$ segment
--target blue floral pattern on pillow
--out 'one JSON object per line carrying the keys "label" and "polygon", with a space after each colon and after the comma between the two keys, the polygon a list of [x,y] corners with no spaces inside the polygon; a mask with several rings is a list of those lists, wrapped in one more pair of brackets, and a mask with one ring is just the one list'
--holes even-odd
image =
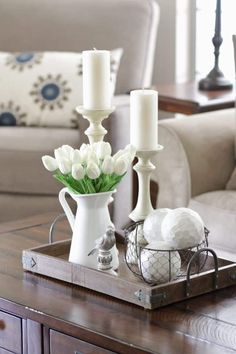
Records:
{"label": "blue floral pattern on pillow", "polygon": [[10,100],[7,104],[1,103],[0,106],[0,126],[14,126],[18,124],[24,125],[25,123],[25,119],[27,115],[26,113],[22,113],[20,107],[21,106],[16,105],[11,101]]}
{"label": "blue floral pattern on pillow", "polygon": [[57,108],[62,109],[63,107],[63,103],[68,100],[68,96],[72,90],[68,86],[67,81],[63,79],[61,73],[54,77],[50,73],[45,78],[41,76],[37,78],[39,79],[33,84],[33,88],[30,92],[30,95],[35,96],[34,102],[40,105],[40,109],[43,110],[46,108],[53,110]]}
{"label": "blue floral pattern on pillow", "polygon": [[36,53],[30,52],[26,52],[28,53],[14,53],[9,55],[6,60],[6,65],[10,67],[13,70],[17,70],[22,71],[27,68],[28,69],[30,69],[34,67],[35,65],[40,64],[41,64],[43,56],[43,53],[34,52]]}
{"label": "blue floral pattern on pillow", "polygon": [[[78,128],[80,118],[75,110],[76,106],[83,104],[82,75],[82,53],[68,52],[28,52],[16,53],[0,52],[0,90],[1,94],[0,101],[0,125],[21,125],[32,126],[55,127]],[[111,94],[113,95],[115,90],[116,76],[118,71],[120,59],[123,53],[122,49],[111,50]]]}

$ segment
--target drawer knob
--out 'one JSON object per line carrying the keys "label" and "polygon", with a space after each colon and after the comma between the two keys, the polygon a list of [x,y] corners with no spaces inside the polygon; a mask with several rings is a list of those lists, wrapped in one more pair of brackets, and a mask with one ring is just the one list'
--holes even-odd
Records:
{"label": "drawer knob", "polygon": [[0,330],[3,330],[5,328],[5,324],[4,321],[0,320]]}

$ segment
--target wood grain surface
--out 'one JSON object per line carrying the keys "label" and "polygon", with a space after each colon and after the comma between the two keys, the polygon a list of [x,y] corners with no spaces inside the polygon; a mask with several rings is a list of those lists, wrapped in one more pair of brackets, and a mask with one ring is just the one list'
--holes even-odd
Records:
{"label": "wood grain surface", "polygon": [[[32,328],[36,328],[44,333],[50,333],[51,329],[65,334],[112,352],[126,354],[138,353],[185,354],[220,354],[236,352],[236,286],[234,286],[159,309],[150,311],[138,307],[121,300],[102,295],[75,285],[71,285],[42,276],[36,275],[23,271],[21,261],[22,250],[47,243],[49,227],[55,215],[47,215],[31,218],[24,221],[10,223],[0,226],[0,310],[10,313],[18,318],[29,319]],[[56,233],[57,240],[62,240],[70,237],[70,230],[66,222],[61,222]],[[0,317],[0,322],[6,326],[6,319]],[[8,329],[5,327],[0,333]],[[47,353],[46,346],[43,351]],[[39,353],[43,349],[39,347]]]}
{"label": "wood grain surface", "polygon": [[164,111],[178,113],[186,114],[187,115],[212,111],[228,108],[233,108],[235,105],[235,88],[227,90],[206,91],[202,91],[198,89],[198,82],[187,82],[183,83],[164,85],[158,85],[153,88],[158,91],[158,95],[159,109]]}

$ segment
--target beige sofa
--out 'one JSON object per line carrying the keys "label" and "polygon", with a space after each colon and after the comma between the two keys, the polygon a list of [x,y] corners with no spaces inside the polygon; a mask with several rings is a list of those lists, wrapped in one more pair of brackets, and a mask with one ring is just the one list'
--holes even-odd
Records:
{"label": "beige sofa", "polygon": [[210,246],[214,247],[221,255],[236,260],[236,173],[233,181],[229,184],[230,178],[236,166],[236,147],[235,143],[236,129],[236,120],[235,109],[228,109],[190,116],[184,118],[164,120],[159,123],[159,141],[164,146],[164,150],[158,156],[156,160],[157,169],[153,179],[159,184],[158,207],[167,207],[171,208],[182,207],[190,207],[201,215],[207,227],[210,231],[209,240]]}
{"label": "beige sofa", "polygon": [[[114,101],[116,112],[105,122],[109,133],[106,138],[112,142],[114,152],[129,142],[129,97],[127,93],[132,89],[151,85],[157,30],[159,18],[159,8],[154,0],[121,0],[117,1],[105,0],[14,0],[8,1],[0,0],[0,51],[73,51],[77,52],[95,47],[105,49],[123,48],[124,52],[121,62]],[[62,211],[57,199],[58,192],[61,187],[41,165],[41,156],[45,154],[51,154],[53,149],[63,144],[68,144],[77,147],[88,139],[84,136],[84,131],[87,126],[85,120],[80,118],[80,129],[32,127],[0,127],[0,222],[16,219],[34,214],[55,210]],[[131,208],[131,176],[129,175],[120,185],[114,204],[114,220],[118,227],[125,223]]]}

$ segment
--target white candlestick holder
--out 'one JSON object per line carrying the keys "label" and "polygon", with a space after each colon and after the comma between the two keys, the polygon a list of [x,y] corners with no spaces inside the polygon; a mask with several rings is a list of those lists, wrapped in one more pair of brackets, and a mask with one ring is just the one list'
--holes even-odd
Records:
{"label": "white candlestick holder", "polygon": [[115,109],[115,107],[114,106],[109,109],[101,110],[93,110],[87,109],[82,106],[77,106],[76,109],[77,113],[82,114],[83,118],[88,120],[90,124],[88,128],[85,132],[85,133],[88,137],[90,145],[91,144],[97,142],[103,141],[104,136],[106,135],[107,131],[102,125],[102,121],[108,117]]}
{"label": "white candlestick holder", "polygon": [[163,149],[163,145],[158,145],[156,150],[150,150],[136,151],[136,155],[138,158],[138,163],[132,168],[137,172],[138,178],[138,197],[136,206],[129,216],[131,220],[136,221],[134,222],[140,221],[145,219],[150,212],[154,210],[151,203],[150,190],[150,178],[151,174],[156,168],[151,162],[151,158]]}

